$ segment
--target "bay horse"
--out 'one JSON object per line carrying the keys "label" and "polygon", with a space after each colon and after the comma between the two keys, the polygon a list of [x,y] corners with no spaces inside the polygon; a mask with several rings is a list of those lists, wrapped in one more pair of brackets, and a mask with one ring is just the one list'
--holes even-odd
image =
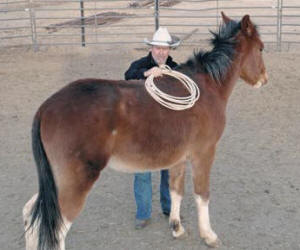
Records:
{"label": "bay horse", "polygon": [[[166,108],[154,101],[146,91],[142,80],[128,81],[119,81],[99,79],[83,79],[71,83],[50,97],[40,106],[33,120],[32,133],[32,149],[38,173],[39,185],[39,192],[32,197],[23,208],[23,215],[25,227],[26,250],[65,249],[65,238],[72,223],[82,210],[88,193],[106,165],[125,172],[153,171],[161,169],[170,169],[171,212],[169,220],[174,238],[180,236],[185,232],[180,220],[180,206],[183,195],[185,166],[187,161],[191,161],[193,178],[195,200],[197,205],[200,236],[209,246],[216,247],[219,242],[217,235],[211,228],[209,216],[209,182],[210,170],[214,159],[217,143],[221,137],[225,124],[225,112],[229,97],[239,77],[252,86],[259,87],[267,82],[267,76],[262,55],[264,45],[255,26],[250,19],[249,15],[245,15],[239,22],[232,20],[222,12],[223,23],[212,39],[213,49],[208,52],[195,52],[191,58],[178,66],[176,70],[188,75],[197,83],[201,94],[199,99],[192,108],[182,111],[174,111]],[[168,76],[156,78],[156,85],[163,91],[176,96],[184,96],[189,94],[178,81]]]}

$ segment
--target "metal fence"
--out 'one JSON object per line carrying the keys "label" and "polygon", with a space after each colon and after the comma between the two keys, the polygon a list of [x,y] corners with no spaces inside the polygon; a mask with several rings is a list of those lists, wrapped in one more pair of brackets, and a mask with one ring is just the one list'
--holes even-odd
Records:
{"label": "metal fence", "polygon": [[170,33],[179,36],[182,40],[183,46],[196,45],[206,42],[210,36],[209,29],[214,31],[220,23],[220,12],[223,11],[233,19],[239,19],[245,14],[249,14],[254,22],[260,27],[260,31],[263,41],[274,46],[277,50],[281,50],[284,45],[288,47],[294,44],[300,44],[300,4],[298,0],[219,0],[94,0],[27,0],[23,1],[13,0],[0,1],[0,46],[32,46],[36,51],[40,46],[63,45],[73,45],[82,46],[111,44],[128,45],[132,44],[136,45],[142,43],[145,37],[151,37],[154,31],[159,25],[168,27]]}

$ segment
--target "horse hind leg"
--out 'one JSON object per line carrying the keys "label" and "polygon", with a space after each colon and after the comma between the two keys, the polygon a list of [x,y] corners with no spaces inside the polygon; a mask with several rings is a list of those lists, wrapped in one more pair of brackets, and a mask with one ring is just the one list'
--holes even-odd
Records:
{"label": "horse hind leg", "polygon": [[68,221],[64,216],[63,218],[63,222],[61,228],[59,232],[59,237],[58,235],[59,241],[59,250],[65,250],[65,239],[68,232],[69,231],[72,224],[72,223]]}
{"label": "horse hind leg", "polygon": [[38,243],[38,233],[36,223],[30,228],[29,228],[31,221],[31,213],[33,206],[36,201],[38,194],[36,193],[25,205],[23,208],[23,219],[25,231],[26,250],[35,249],[37,249]]}
{"label": "horse hind leg", "polygon": [[180,206],[184,191],[184,184],[185,168],[185,164],[183,163],[177,165],[169,170],[170,174],[170,185],[171,207],[171,211],[169,221],[170,226],[172,229],[172,234],[174,238],[177,238],[181,236],[185,233],[185,230],[181,223],[180,214]]}
{"label": "horse hind leg", "polygon": [[[56,176],[56,184],[58,192],[58,201],[62,222],[60,227],[55,233],[57,236],[58,243],[55,250],[65,250],[65,238],[74,220],[78,217],[84,206],[87,195],[95,182],[98,178],[103,167],[99,168],[98,164],[93,164],[89,161],[85,163],[79,162],[69,165],[69,167],[62,167],[60,170],[60,174]],[[25,229],[26,250],[34,250],[38,249],[39,241],[39,233],[40,235],[38,220],[35,221],[33,225],[31,225],[32,214],[32,210],[38,198],[38,194],[35,194],[26,204],[23,209],[23,217]]]}
{"label": "horse hind leg", "polygon": [[63,224],[59,232],[59,250],[65,250],[65,238],[73,222],[78,216],[83,209],[85,204],[86,198],[94,183],[98,178],[100,174],[101,169],[98,164],[93,164],[90,160],[89,162],[77,164],[76,169],[76,175],[72,170],[71,174],[68,170],[64,177],[64,181],[58,180],[58,183],[60,183],[58,196],[60,208],[63,220]]}
{"label": "horse hind leg", "polygon": [[[37,199],[38,193],[36,193],[25,205],[23,208],[23,217],[25,233],[26,250],[33,250],[38,249],[38,241],[39,233],[38,228],[36,222],[30,228],[31,219],[32,217],[31,212],[34,205]],[[58,233],[58,238],[59,242],[58,246],[58,250],[65,250],[65,238],[71,226],[71,223],[65,218],[63,218],[63,222],[61,228]]]}

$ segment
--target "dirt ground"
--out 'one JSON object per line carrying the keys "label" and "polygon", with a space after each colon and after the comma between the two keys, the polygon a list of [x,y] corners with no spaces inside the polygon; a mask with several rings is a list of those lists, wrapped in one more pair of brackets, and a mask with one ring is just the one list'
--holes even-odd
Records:
{"label": "dirt ground", "polygon": [[[220,249],[249,250],[265,249],[280,250],[300,250],[300,143],[300,108],[299,104],[300,88],[300,53],[285,53],[265,52],[265,59],[270,79],[268,85],[257,90],[239,81],[231,97],[227,113],[227,126],[219,146],[211,176],[211,194],[210,211],[212,226],[222,241]],[[100,47],[78,48],[61,48],[44,48],[36,53],[29,49],[4,49],[0,51],[0,176],[0,212],[1,216],[0,245],[2,250],[11,250],[24,249],[23,228],[21,213],[22,208],[27,201],[37,190],[37,176],[32,156],[30,134],[32,118],[39,105],[50,95],[69,82],[86,77],[121,79],[130,62],[147,52],[130,48],[104,48]],[[160,212],[158,191],[159,183],[158,173],[154,173],[153,180],[154,191],[152,224],[140,231],[134,230],[135,205],[133,195],[133,176],[105,169],[89,196],[85,209],[73,225],[67,237],[66,243],[67,249],[79,250],[92,249],[208,249],[198,236],[196,208],[192,193],[191,174],[188,168],[186,179],[186,190],[182,205],[183,224],[188,233],[183,239],[176,240],[172,238],[167,219]],[[171,53],[178,63],[185,61],[193,52],[191,48],[181,48]]]}

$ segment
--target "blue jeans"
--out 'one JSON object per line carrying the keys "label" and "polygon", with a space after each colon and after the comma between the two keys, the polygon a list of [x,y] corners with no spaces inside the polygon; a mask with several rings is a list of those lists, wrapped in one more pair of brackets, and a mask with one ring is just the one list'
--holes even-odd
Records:
{"label": "blue jeans", "polygon": [[[137,209],[136,216],[137,219],[143,220],[151,218],[152,206],[152,189],[151,172],[144,173],[136,173],[134,180],[134,192]],[[160,196],[160,200],[162,211],[165,213],[170,213],[171,202],[169,190],[169,175],[168,170],[161,170]]]}

